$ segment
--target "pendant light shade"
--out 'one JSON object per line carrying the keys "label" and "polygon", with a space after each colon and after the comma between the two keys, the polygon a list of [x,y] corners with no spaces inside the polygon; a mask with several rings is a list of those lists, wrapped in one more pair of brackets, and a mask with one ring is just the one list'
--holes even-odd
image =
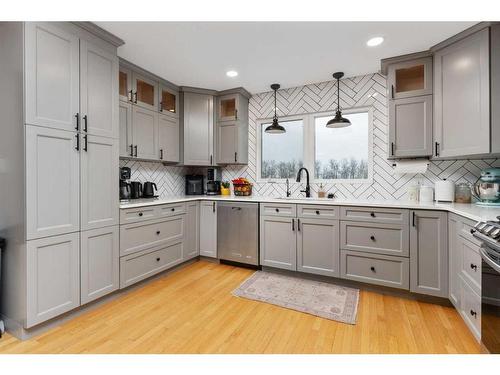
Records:
{"label": "pendant light shade", "polygon": [[340,128],[347,127],[351,125],[351,123],[348,119],[343,117],[342,114],[340,107],[340,89],[339,91],[340,79],[344,76],[344,72],[337,72],[333,74],[333,78],[337,79],[337,108],[336,112],[335,117],[327,122],[326,127],[329,128]]}
{"label": "pendant light shade", "polygon": [[278,123],[278,121],[276,103],[277,90],[280,88],[280,84],[272,84],[270,89],[274,90],[274,105],[275,111],[272,124],[265,129],[265,132],[271,134],[282,134],[286,132],[286,129]]}

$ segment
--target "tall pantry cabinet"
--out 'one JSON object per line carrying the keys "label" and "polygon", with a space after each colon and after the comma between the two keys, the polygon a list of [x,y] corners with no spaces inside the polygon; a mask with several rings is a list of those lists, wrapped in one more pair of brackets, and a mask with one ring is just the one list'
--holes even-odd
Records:
{"label": "tall pantry cabinet", "polygon": [[[2,47],[11,58],[2,56],[0,78],[9,75],[15,77],[7,82],[13,85],[25,83],[23,92],[2,104],[2,114],[9,106],[23,109],[0,129],[0,139],[17,139],[19,147],[0,157],[17,166],[15,171],[8,168],[3,171],[18,188],[13,190],[9,182],[2,182],[2,187],[22,203],[26,210],[7,219],[22,224],[23,230],[14,231],[9,229],[9,222],[0,224],[0,232],[11,245],[4,261],[13,269],[4,276],[5,288],[17,291],[4,297],[2,314],[11,325],[20,332],[86,303],[118,288],[118,231],[119,217],[118,186],[119,154],[118,92],[118,60],[116,49],[121,40],[90,23],[59,23],[27,22],[0,26]],[[25,99],[24,109],[22,103],[23,95]]]}

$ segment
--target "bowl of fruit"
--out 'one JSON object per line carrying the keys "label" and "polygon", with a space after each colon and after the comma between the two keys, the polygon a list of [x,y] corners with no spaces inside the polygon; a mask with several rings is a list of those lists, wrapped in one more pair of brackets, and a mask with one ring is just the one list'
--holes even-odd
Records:
{"label": "bowl of fruit", "polygon": [[252,193],[252,184],[245,178],[239,177],[241,178],[234,179],[232,180],[233,186],[234,195],[239,196],[250,196]]}

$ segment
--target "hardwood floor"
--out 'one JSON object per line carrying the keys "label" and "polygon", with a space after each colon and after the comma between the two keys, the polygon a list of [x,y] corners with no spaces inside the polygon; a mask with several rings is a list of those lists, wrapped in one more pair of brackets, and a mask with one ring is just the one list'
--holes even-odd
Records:
{"label": "hardwood floor", "polygon": [[30,340],[20,341],[7,334],[0,341],[0,353],[480,353],[480,347],[454,309],[361,290],[357,324],[351,325],[336,322],[260,302],[234,297],[230,293],[254,271],[235,267],[200,261],[149,283]]}

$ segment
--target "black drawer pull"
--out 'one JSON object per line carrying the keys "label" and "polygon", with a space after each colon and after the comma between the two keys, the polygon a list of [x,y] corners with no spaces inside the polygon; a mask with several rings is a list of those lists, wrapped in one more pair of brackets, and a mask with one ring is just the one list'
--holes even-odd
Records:
{"label": "black drawer pull", "polygon": [[372,212],[371,211],[370,216],[374,218],[376,216],[374,212]]}
{"label": "black drawer pull", "polygon": [[274,210],[277,212],[279,212],[279,209],[277,208]]}
{"label": "black drawer pull", "polygon": [[477,317],[477,312],[471,309],[470,312],[471,316]]}
{"label": "black drawer pull", "polygon": [[139,211],[138,216],[142,217],[144,215],[142,214],[144,213],[140,212]]}
{"label": "black drawer pull", "polygon": [[160,261],[160,257],[159,257],[155,259],[157,260],[155,261],[159,262]]}
{"label": "black drawer pull", "polygon": [[175,210],[175,208],[171,208],[171,211],[174,212]]}
{"label": "black drawer pull", "polygon": [[372,272],[376,272],[375,267],[371,266],[373,267],[370,267],[370,269]]}
{"label": "black drawer pull", "polygon": [[472,263],[470,264],[470,268],[476,271],[477,271],[477,265],[476,265]]}
{"label": "black drawer pull", "polygon": [[373,236],[370,236],[370,239],[373,241],[375,241],[375,236],[371,235]]}
{"label": "black drawer pull", "polygon": [[158,231],[156,233],[157,235],[161,235],[159,234],[162,232]]}
{"label": "black drawer pull", "polygon": [[474,229],[470,229],[470,233],[473,234],[477,231]]}
{"label": "black drawer pull", "polygon": [[316,210],[316,214],[319,215],[320,215],[320,211],[318,210]]}

